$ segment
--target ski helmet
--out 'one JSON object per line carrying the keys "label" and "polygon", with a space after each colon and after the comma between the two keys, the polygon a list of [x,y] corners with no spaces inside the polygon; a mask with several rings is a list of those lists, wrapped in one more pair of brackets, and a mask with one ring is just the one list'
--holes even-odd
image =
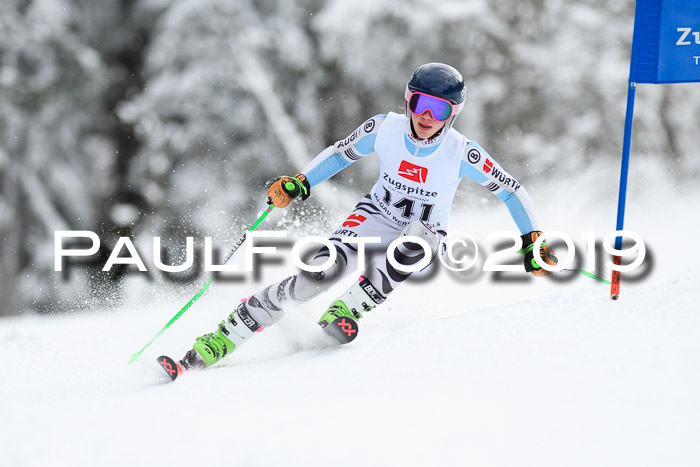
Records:
{"label": "ski helmet", "polygon": [[461,74],[454,67],[441,63],[429,63],[420,66],[414,71],[407,84],[405,92],[405,98],[407,102],[406,114],[410,117],[408,105],[411,95],[415,92],[420,92],[446,100],[453,104],[453,109],[452,114],[445,126],[449,129],[457,116],[463,109],[466,96],[466,87],[465,82]]}

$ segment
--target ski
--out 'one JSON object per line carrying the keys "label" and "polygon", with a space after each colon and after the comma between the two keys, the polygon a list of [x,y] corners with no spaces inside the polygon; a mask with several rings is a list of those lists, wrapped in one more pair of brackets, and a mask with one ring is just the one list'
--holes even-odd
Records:
{"label": "ski", "polygon": [[187,370],[178,362],[167,356],[163,355],[157,358],[157,362],[166,374],[167,374],[171,381],[174,381],[178,376]]}
{"label": "ski", "polygon": [[344,316],[343,316],[329,323],[329,322],[324,319],[319,324],[327,334],[333,337],[341,344],[347,344],[356,338],[358,333],[358,327],[357,323],[354,319]]}

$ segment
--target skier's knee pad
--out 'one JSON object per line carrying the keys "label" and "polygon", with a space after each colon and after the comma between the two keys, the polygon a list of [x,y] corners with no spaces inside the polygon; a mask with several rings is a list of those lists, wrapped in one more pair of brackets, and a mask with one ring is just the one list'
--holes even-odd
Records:
{"label": "skier's knee pad", "polygon": [[[348,262],[347,258],[347,254],[342,247],[333,242],[336,250],[336,260],[330,267],[322,271],[314,272],[302,271],[297,274],[296,285],[293,291],[293,299],[299,301],[307,301],[326,291],[342,277]],[[327,247],[323,247],[311,262],[311,266],[322,264],[326,261],[329,255]]]}
{"label": "skier's knee pad", "polygon": [[[430,259],[434,258],[437,253],[440,241],[439,236],[433,226],[423,221],[413,221],[406,226],[401,233],[401,236],[414,236],[425,240],[429,247],[430,251]],[[420,244],[409,242],[403,242],[395,249],[395,259],[405,265],[414,264],[422,259],[426,255],[426,251]]]}
{"label": "skier's knee pad", "polygon": [[310,300],[331,287],[335,282],[334,280],[330,280],[335,274],[330,275],[326,274],[331,270],[336,268],[336,264],[329,268],[329,270],[311,273],[311,272],[303,271],[297,274],[297,278],[296,287],[294,291],[294,299],[302,302]]}

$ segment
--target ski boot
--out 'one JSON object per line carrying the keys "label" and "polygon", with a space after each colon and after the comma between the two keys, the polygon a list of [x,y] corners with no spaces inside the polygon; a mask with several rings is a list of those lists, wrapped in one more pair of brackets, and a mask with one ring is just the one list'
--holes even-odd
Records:
{"label": "ski boot", "polygon": [[386,299],[382,294],[381,295],[366,277],[360,275],[359,282],[355,284],[342,296],[330,305],[326,311],[321,317],[318,323],[324,331],[335,339],[341,344],[347,344],[356,338],[359,330],[357,322],[362,316],[362,313],[370,311]]}
{"label": "ski boot", "polygon": [[192,349],[187,353],[181,362],[187,369],[194,368],[202,368],[209,366],[218,361],[235,349],[235,344],[225,336],[223,332],[225,322],[222,322],[214,333],[210,333],[197,337]]}
{"label": "ski boot", "polygon": [[235,311],[230,314],[227,319],[221,322],[215,332],[206,334],[197,338],[192,348],[179,362],[185,370],[209,367],[234,351],[237,347],[263,329],[249,314],[246,306],[246,302],[242,302]]}

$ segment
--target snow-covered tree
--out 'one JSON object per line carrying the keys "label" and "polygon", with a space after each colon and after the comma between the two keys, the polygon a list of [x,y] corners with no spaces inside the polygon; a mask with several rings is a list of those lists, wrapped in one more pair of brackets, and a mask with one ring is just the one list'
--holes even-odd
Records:
{"label": "snow-covered tree", "polygon": [[[115,27],[106,28],[114,18],[122,18],[129,6],[129,1],[110,9],[111,1],[89,9],[91,2],[60,0],[35,2],[13,1],[3,2],[0,23],[0,177],[2,188],[0,229],[3,239],[0,255],[3,273],[0,292],[5,299],[0,307],[0,314],[14,312],[26,305],[52,311],[59,300],[71,297],[82,288],[74,284],[65,288],[58,274],[53,273],[53,238],[55,230],[110,230],[109,207],[123,198],[127,187],[119,175],[125,149],[129,147],[129,131],[114,115],[114,104],[123,98],[130,75],[127,62],[128,53],[119,54],[120,47],[108,48],[108,30],[125,37],[125,31]],[[125,29],[138,29],[138,22],[125,21]],[[99,35],[84,28],[103,25]]]}

